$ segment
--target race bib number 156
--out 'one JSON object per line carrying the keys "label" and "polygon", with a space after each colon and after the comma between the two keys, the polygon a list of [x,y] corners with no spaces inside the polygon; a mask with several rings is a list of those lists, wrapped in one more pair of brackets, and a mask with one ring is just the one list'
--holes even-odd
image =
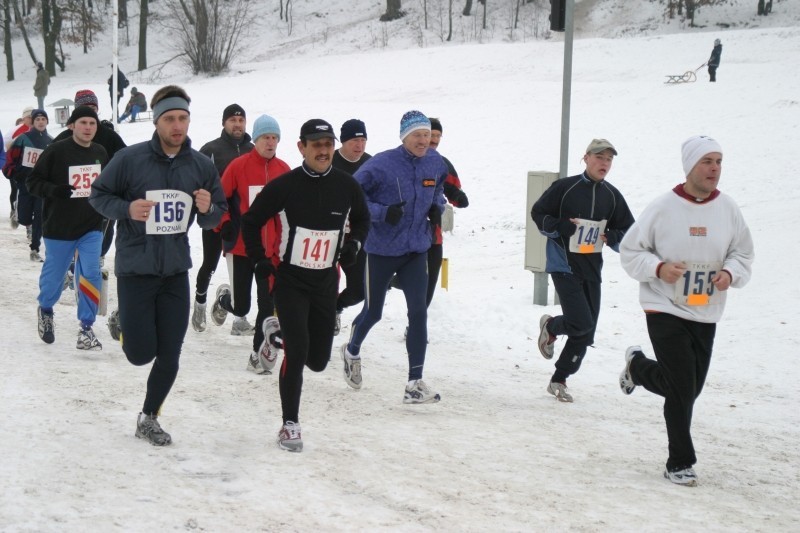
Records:
{"label": "race bib number 156", "polygon": [[193,203],[193,197],[183,191],[175,190],[155,190],[146,192],[146,199],[156,203],[146,221],[146,234],[160,235],[180,233],[186,233]]}

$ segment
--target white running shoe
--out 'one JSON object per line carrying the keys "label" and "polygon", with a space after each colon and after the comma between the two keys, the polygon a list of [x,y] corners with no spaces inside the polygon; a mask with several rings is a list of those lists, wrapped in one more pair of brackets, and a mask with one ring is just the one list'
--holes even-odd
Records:
{"label": "white running shoe", "polygon": [[43,311],[41,307],[37,307],[38,329],[38,333],[40,337],[45,343],[50,344],[54,343],[54,315],[53,311],[47,312]]}
{"label": "white running shoe", "polygon": [[276,345],[275,340],[276,336],[280,333],[280,327],[278,319],[274,316],[270,316],[265,319],[262,325],[262,330],[264,335],[264,339],[261,344],[257,353],[257,356],[260,362],[260,366],[269,373],[275,365],[281,348],[280,346]]}
{"label": "white running shoe", "polygon": [[97,351],[102,350],[102,345],[95,335],[91,327],[84,327],[79,330],[77,339],[76,348],[80,350],[90,350]]}
{"label": "white running shoe", "polygon": [[347,349],[347,344],[345,343],[341,348],[341,356],[343,363],[343,373],[344,379],[349,386],[357,390],[361,388],[362,384],[361,367],[361,361],[360,357],[354,357]]}
{"label": "white running shoe", "polygon": [[234,336],[253,336],[255,333],[255,327],[247,321],[246,317],[235,317],[233,321],[230,334]]}
{"label": "white running shoe", "polygon": [[554,354],[554,345],[556,337],[549,333],[547,329],[547,324],[552,320],[552,316],[546,314],[541,316],[540,321],[540,334],[538,340],[538,345],[540,352],[545,359],[550,360]]}
{"label": "white running shoe", "polygon": [[193,308],[193,311],[191,319],[192,326],[195,331],[200,332],[205,331],[207,323],[206,320],[206,310],[207,304],[195,301]]}
{"label": "white running shoe", "polygon": [[435,403],[441,400],[440,394],[433,391],[420,379],[408,382],[405,388],[403,403],[408,404],[418,404]]}
{"label": "white running shoe", "polygon": [[568,392],[566,384],[555,382],[550,382],[546,390],[555,397],[558,401],[568,403],[573,403],[573,398],[569,392]]}
{"label": "white running shoe", "polygon": [[693,468],[689,467],[684,469],[670,472],[669,470],[664,470],[664,477],[673,483],[684,486],[693,487],[697,486],[697,476]]}
{"label": "white running shoe", "polygon": [[625,353],[625,367],[621,373],[619,379],[619,384],[621,389],[624,394],[629,395],[635,390],[636,386],[630,373],[630,366],[632,361],[637,354],[644,355],[640,346],[629,346]]}
{"label": "white running shoe", "polygon": [[292,421],[286,421],[278,432],[277,443],[280,448],[292,452],[301,452],[303,448],[303,445],[301,433],[301,427],[299,424]]}
{"label": "white running shoe", "polygon": [[211,319],[215,325],[220,326],[224,323],[228,313],[228,311],[221,306],[220,301],[221,297],[226,294],[230,295],[230,286],[227,284],[223,284],[218,287],[216,292],[214,301],[211,310]]}
{"label": "white running shoe", "polygon": [[30,253],[30,260],[34,262],[38,262],[41,263],[44,261],[37,250],[31,250]]}

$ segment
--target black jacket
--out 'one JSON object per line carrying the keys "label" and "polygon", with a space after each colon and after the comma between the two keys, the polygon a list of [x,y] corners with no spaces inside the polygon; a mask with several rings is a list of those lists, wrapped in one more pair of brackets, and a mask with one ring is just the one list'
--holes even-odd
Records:
{"label": "black jacket", "polygon": [[242,139],[238,142],[231,137],[223,130],[219,138],[209,142],[202,146],[198,152],[212,159],[221,178],[225,170],[232,160],[251,151],[254,147],[249,134],[245,133]]}

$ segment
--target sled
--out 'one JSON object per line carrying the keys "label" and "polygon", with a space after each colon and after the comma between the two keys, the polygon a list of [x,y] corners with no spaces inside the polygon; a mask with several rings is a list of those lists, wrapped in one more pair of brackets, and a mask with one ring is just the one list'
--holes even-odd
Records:
{"label": "sled", "polygon": [[696,72],[706,65],[706,62],[702,65],[694,70],[689,70],[681,74],[670,75],[666,75],[667,81],[666,79],[665,84],[671,84],[690,83],[696,81],[697,77]]}

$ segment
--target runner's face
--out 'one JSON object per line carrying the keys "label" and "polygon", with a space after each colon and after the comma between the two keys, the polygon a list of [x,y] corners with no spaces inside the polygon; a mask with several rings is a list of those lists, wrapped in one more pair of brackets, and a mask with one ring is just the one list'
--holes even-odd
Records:
{"label": "runner's face", "polygon": [[74,122],[72,130],[73,130],[73,136],[76,142],[83,146],[88,146],[93,139],[97,131],[97,122],[93,118],[87,117],[82,117]]}
{"label": "runner's face", "polygon": [[42,116],[37,116],[35,120],[33,122],[33,127],[38,131],[44,131],[47,127],[48,123],[48,119]]}
{"label": "runner's face", "polygon": [[423,157],[429,148],[431,136],[431,130],[422,129],[420,130],[416,130],[407,135],[403,141],[403,145],[407,151],[418,157]]}
{"label": "runner's face", "polygon": [[342,156],[351,161],[357,161],[364,155],[367,139],[363,137],[357,137],[348,140],[342,143],[340,150]]}
{"label": "runner's face", "polygon": [[184,110],[173,110],[163,113],[158,119],[156,125],[156,131],[158,135],[163,149],[165,153],[172,154],[177,153],[186,140],[190,121],[190,116],[188,112]]}
{"label": "runner's face", "polygon": [[684,187],[685,192],[697,198],[706,198],[717,189],[721,173],[722,154],[718,152],[713,152],[707,154],[700,159],[690,172],[686,179]]}
{"label": "runner's face", "polygon": [[245,133],[246,127],[246,121],[245,117],[239,116],[231,116],[224,122],[224,131],[235,140],[238,141],[242,139]]}
{"label": "runner's face", "polygon": [[333,154],[335,149],[335,141],[331,138],[327,137],[320,139],[306,141],[305,146],[302,141],[298,141],[298,147],[302,155],[307,166],[317,173],[323,173],[331,166]]}
{"label": "runner's face", "polygon": [[602,181],[607,175],[611,168],[614,156],[613,152],[609,148],[599,153],[587,153],[584,157],[584,161],[586,165],[586,173],[593,181]]}
{"label": "runner's face", "polygon": [[437,130],[431,130],[430,148],[435,149],[437,149],[439,144],[440,144],[442,135],[442,132],[441,132]]}
{"label": "runner's face", "polygon": [[276,156],[276,151],[279,140],[276,134],[264,134],[257,138],[254,143],[255,149],[262,158],[271,159]]}

